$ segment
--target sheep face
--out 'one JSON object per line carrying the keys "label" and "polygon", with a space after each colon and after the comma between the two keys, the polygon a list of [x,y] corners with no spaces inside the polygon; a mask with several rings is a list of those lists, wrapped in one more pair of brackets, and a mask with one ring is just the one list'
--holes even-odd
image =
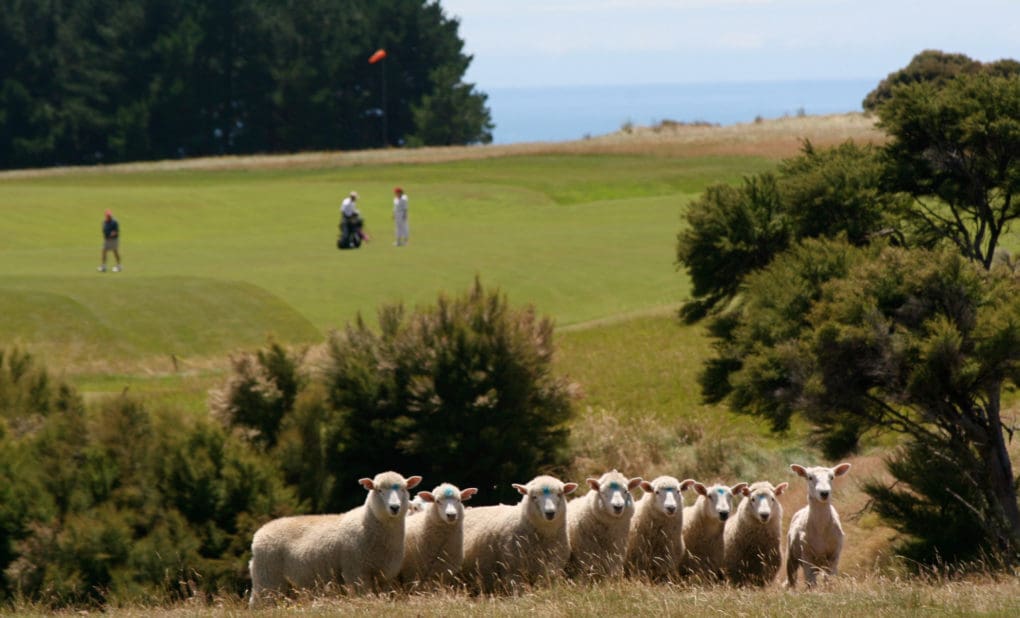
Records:
{"label": "sheep face", "polygon": [[777,496],[782,494],[788,486],[786,482],[774,487],[768,482],[759,482],[743,489],[742,493],[746,496],[748,503],[748,509],[752,518],[764,524],[769,522],[775,512],[782,512],[778,508]]}
{"label": "sheep face", "polygon": [[726,521],[734,508],[734,495],[740,495],[743,489],[747,487],[747,483],[739,483],[731,487],[720,484],[718,484],[707,487],[700,483],[694,483],[693,488],[699,494],[705,497],[703,503],[704,507],[712,515],[716,517],[721,521]]}
{"label": "sheep face", "polygon": [[464,510],[463,501],[467,500],[477,492],[477,488],[469,488],[462,490],[451,484],[445,483],[437,487],[432,492],[424,491],[418,493],[416,500],[421,499],[423,503],[431,503],[432,507],[429,512],[431,517],[438,521],[452,526],[462,519]]}
{"label": "sheep face", "polygon": [[524,496],[523,501],[529,517],[541,521],[552,522],[563,520],[566,512],[566,502],[565,495],[572,493],[577,487],[577,483],[564,483],[551,476],[538,476],[526,485],[512,484],[515,489]]}
{"label": "sheep face", "polygon": [[358,481],[369,493],[365,503],[377,519],[383,520],[399,518],[406,514],[409,504],[409,490],[421,482],[421,476],[413,476],[406,479],[398,473],[390,471],[378,474],[374,479],[363,478]]}
{"label": "sheep face", "polygon": [[629,479],[614,469],[604,474],[598,479],[590,478],[586,479],[587,484],[597,493],[597,504],[600,511],[612,518],[619,518],[628,513],[632,514],[634,509],[631,491],[640,485],[642,478]]}
{"label": "sheep face", "polygon": [[651,482],[641,481],[641,488],[653,497],[655,510],[661,515],[667,517],[673,517],[682,512],[683,502],[681,493],[696,482],[691,479],[687,479],[682,482],[671,476],[660,476]]}
{"label": "sheep face", "polygon": [[806,468],[796,464],[791,464],[790,468],[801,477],[806,479],[808,487],[808,496],[810,501],[815,501],[824,503],[828,502],[832,492],[832,482],[835,477],[845,475],[852,465],[848,463],[843,463],[835,467],[831,468],[819,466]]}

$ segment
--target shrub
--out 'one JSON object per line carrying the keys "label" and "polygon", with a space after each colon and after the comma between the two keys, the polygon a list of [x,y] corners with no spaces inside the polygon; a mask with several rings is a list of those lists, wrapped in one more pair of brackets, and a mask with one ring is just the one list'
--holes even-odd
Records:
{"label": "shrub", "polygon": [[[325,406],[306,398],[300,417],[291,424],[290,439],[319,435],[329,441],[299,446],[293,441],[282,448],[301,448],[312,456],[304,460],[319,489],[330,491],[324,506],[331,510],[346,509],[364,498],[355,480],[388,469],[423,475],[432,482],[449,481],[462,486],[493,487],[479,496],[483,501],[514,500],[516,493],[509,483],[526,481],[537,473],[564,464],[570,405],[567,382],[552,375],[552,322],[537,317],[531,307],[512,309],[500,291],[485,291],[478,280],[467,293],[453,299],[441,294],[436,305],[407,313],[400,304],[379,308],[379,332],[371,331],[360,317],[342,332],[333,332],[327,343],[327,361],[320,377],[324,385]],[[330,479],[322,479],[322,470],[329,470]]]}

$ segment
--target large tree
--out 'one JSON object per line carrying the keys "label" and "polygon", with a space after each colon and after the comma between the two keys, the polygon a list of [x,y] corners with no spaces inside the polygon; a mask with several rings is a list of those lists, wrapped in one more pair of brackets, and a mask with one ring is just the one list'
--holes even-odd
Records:
{"label": "large tree", "polygon": [[[786,427],[792,414],[802,414],[820,429],[824,444],[832,451],[847,450],[864,431],[889,430],[906,435],[914,451],[930,455],[928,472],[964,484],[948,488],[960,511],[969,514],[969,525],[984,531],[985,546],[972,547],[973,555],[983,549],[1015,562],[1020,556],[1020,511],[1017,504],[1016,480],[1005,437],[1014,430],[1002,414],[1003,391],[1020,385],[1020,287],[1012,272],[989,272],[952,250],[852,248],[847,244],[811,241],[780,256],[766,269],[747,278],[740,316],[730,318],[727,340],[719,345],[714,372],[705,372],[706,392],[729,402],[738,411],[768,417],[778,429]],[[910,495],[918,506],[935,503],[923,482],[906,475],[899,482],[915,489]],[[917,475],[917,466],[905,468]]]}

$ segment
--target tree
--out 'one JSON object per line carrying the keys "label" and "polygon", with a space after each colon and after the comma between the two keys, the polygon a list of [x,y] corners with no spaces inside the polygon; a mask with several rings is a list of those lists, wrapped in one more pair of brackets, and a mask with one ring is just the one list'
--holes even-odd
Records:
{"label": "tree", "polygon": [[961,254],[989,268],[1003,235],[1012,221],[1020,217],[1020,203],[1015,199],[1020,187],[1020,75],[1002,76],[981,73],[972,75],[959,75],[940,86],[926,82],[895,88],[890,99],[879,108],[880,125],[892,138],[885,151],[889,166],[889,189],[905,191],[915,198],[908,215],[918,240],[928,246],[945,241],[952,243]]}
{"label": "tree", "polygon": [[434,94],[425,95],[419,104],[412,107],[414,122],[414,133],[408,137],[408,145],[448,145],[492,142],[493,125],[485,104],[487,95],[475,92],[473,85],[460,82],[458,74],[451,67],[442,67],[433,72],[433,80],[436,85]]}
{"label": "tree", "polygon": [[801,155],[781,162],[778,173],[767,173],[746,179],[740,188],[723,185],[710,186],[703,196],[690,205],[685,215],[687,227],[678,234],[677,262],[686,268],[691,280],[693,300],[683,307],[682,314],[686,319],[696,319],[736,298],[744,277],[766,266],[792,243],[807,238],[844,236],[855,245],[867,244],[875,234],[898,234],[898,221],[904,202],[900,196],[882,191],[880,186],[884,171],[880,153],[871,146],[860,146],[849,142],[834,148],[818,150],[806,141]]}
{"label": "tree", "polygon": [[[1020,290],[1014,276],[987,272],[952,250],[852,248],[827,242],[808,242],[777,258],[767,269],[748,277],[743,305],[717,362],[730,361],[728,371],[716,373],[716,389],[736,410],[768,417],[778,429],[786,426],[792,414],[802,414],[820,428],[832,450],[851,448],[863,431],[890,430],[909,437],[907,457],[919,452],[928,456],[928,475],[945,468],[947,476],[965,486],[943,490],[954,496],[957,515],[966,514],[969,525],[983,531],[984,544],[973,551],[988,550],[1013,563],[1020,558],[1020,511],[1017,504],[1016,482],[1004,435],[1009,429],[1000,413],[1003,390],[1020,384]],[[908,476],[899,478],[920,506],[937,507],[937,497],[927,492],[925,482]],[[883,507],[888,515],[896,512],[892,501]],[[903,464],[900,470],[917,470]]]}
{"label": "tree", "polygon": [[894,88],[908,84],[929,83],[938,86],[962,73],[972,73],[980,70],[981,63],[963,54],[955,53],[946,53],[939,50],[924,50],[913,57],[907,66],[890,74],[878,84],[876,88],[867,94],[862,103],[863,109],[872,113],[891,98]]}

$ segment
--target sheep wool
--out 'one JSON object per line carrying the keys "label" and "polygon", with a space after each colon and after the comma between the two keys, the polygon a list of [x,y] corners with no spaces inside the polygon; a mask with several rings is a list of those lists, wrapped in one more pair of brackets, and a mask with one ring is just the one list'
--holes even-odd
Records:
{"label": "sheep wool", "polygon": [[585,480],[591,489],[585,496],[569,502],[567,521],[567,529],[571,552],[566,569],[568,576],[596,579],[604,577],[619,577],[623,573],[630,522],[635,509],[631,493],[643,480],[639,477],[629,479],[615,469],[604,474],[599,479],[589,478]]}
{"label": "sheep wool", "polygon": [[724,531],[724,568],[727,579],[736,584],[764,586],[773,581],[781,565],[781,528],[783,509],[777,498],[789,486],[785,482],[775,486],[762,480],[744,488],[741,493],[745,496],[738,508],[736,515],[727,520]]}
{"label": "sheep wool", "polygon": [[252,557],[249,563],[252,585],[250,605],[255,608],[272,595],[285,593],[288,587],[309,588],[334,583],[358,590],[377,588],[398,575],[404,556],[405,518],[409,500],[408,491],[422,481],[420,476],[405,477],[393,471],[378,474],[373,479],[363,478],[359,482],[368,492],[364,505],[342,514],[297,516],[272,520],[255,532],[252,543]]}
{"label": "sheep wool", "polygon": [[692,486],[698,496],[694,504],[684,508],[682,534],[686,551],[686,555],[682,568],[685,574],[704,579],[717,580],[723,576],[723,565],[724,551],[723,536],[725,523],[734,509],[735,495],[740,495],[748,483],[739,483],[731,487],[721,484],[716,484],[708,487],[696,481]]}
{"label": "sheep wool", "polygon": [[793,471],[806,480],[808,488],[808,505],[797,511],[792,518],[788,532],[787,585],[790,589],[796,586],[798,569],[803,567],[805,582],[809,587],[814,586],[819,572],[832,576],[838,575],[838,566],[845,536],[838,513],[831,503],[832,483],[835,477],[844,475],[849,471],[851,464],[843,463],[835,467],[805,467],[795,464],[789,466]]}
{"label": "sheep wool", "polygon": [[523,585],[531,585],[561,574],[570,554],[566,525],[567,502],[565,496],[577,489],[577,483],[564,483],[554,477],[542,475],[533,479],[526,485],[512,484],[524,498],[516,505],[499,505],[466,509],[464,520],[464,557],[461,574],[467,586],[489,592],[500,590],[516,590]]}
{"label": "sheep wool", "polygon": [[642,481],[640,486],[645,493],[636,505],[629,532],[624,569],[628,575],[647,578],[653,581],[671,581],[679,575],[679,567],[685,555],[684,541],[682,536],[683,516],[683,505],[682,492],[694,483],[694,479],[687,479],[682,482],[671,476],[661,476],[650,482]]}
{"label": "sheep wool", "polygon": [[408,518],[406,526],[404,559],[399,578],[406,587],[418,587],[438,583],[450,583],[459,572],[463,561],[463,502],[478,492],[476,488],[460,489],[450,483],[442,483],[431,492],[423,491],[418,493],[416,500],[421,499],[422,511],[418,516]]}

